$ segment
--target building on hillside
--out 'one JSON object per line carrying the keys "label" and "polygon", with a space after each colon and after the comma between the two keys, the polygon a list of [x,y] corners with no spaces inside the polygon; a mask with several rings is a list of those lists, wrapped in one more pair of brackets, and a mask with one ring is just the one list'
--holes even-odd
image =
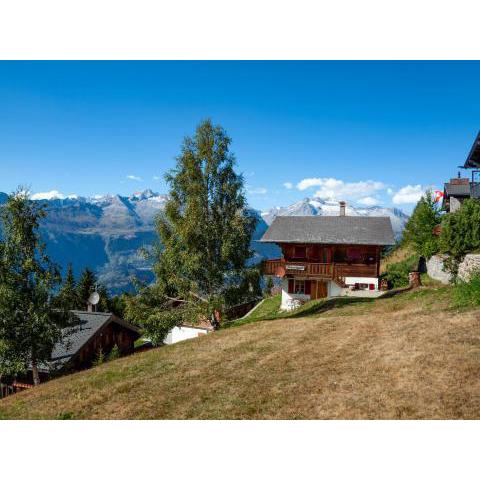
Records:
{"label": "building on hillside", "polygon": [[[64,330],[64,339],[55,346],[49,364],[39,366],[40,381],[45,381],[53,375],[73,372],[91,367],[93,362],[98,356],[100,351],[105,355],[109,354],[113,347],[117,346],[121,355],[127,355],[134,352],[134,343],[140,336],[140,331],[134,326],[111,313],[79,311],[71,311],[73,318],[72,325]],[[33,383],[30,369],[25,379],[25,383]]]}
{"label": "building on hillside", "polygon": [[203,320],[194,325],[192,324],[184,324],[177,326],[170,330],[165,339],[163,343],[169,345],[175,343],[205,335],[215,330],[211,323],[207,320]]}
{"label": "building on hillside", "polygon": [[442,207],[446,212],[454,212],[459,209],[463,201],[467,198],[480,198],[480,180],[479,176],[480,172],[480,132],[478,133],[463,166],[458,167],[464,169],[471,170],[471,174],[470,178],[460,177],[460,172],[458,177],[452,179],[444,184],[444,191]]}
{"label": "building on hillside", "polygon": [[340,216],[277,216],[260,241],[277,244],[282,249],[282,258],[263,262],[263,275],[272,275],[282,279],[282,295],[281,308],[286,310],[294,308],[303,302],[312,299],[347,295],[354,291],[357,296],[373,296],[379,289],[380,258],[383,247],[395,244],[393,229],[389,217],[345,216],[345,202],[340,202]]}

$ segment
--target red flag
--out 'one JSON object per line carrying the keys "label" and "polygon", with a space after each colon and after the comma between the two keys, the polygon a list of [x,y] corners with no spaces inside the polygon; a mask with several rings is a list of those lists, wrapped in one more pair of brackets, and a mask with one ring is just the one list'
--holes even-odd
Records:
{"label": "red flag", "polygon": [[443,199],[444,195],[444,193],[443,192],[439,190],[435,190],[434,193],[435,193],[435,197],[434,198],[435,202],[438,202]]}

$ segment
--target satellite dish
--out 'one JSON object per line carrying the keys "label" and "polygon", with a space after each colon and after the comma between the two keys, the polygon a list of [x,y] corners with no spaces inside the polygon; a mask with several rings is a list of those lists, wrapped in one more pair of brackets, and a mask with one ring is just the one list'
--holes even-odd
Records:
{"label": "satellite dish", "polygon": [[100,299],[98,292],[93,292],[89,297],[88,302],[92,305],[97,305]]}

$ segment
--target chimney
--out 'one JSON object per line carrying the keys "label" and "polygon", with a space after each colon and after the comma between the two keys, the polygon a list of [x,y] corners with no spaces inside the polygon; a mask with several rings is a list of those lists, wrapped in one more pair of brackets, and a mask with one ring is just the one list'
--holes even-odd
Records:
{"label": "chimney", "polygon": [[340,216],[345,216],[346,214],[346,203],[345,201],[341,201],[339,202],[340,208]]}

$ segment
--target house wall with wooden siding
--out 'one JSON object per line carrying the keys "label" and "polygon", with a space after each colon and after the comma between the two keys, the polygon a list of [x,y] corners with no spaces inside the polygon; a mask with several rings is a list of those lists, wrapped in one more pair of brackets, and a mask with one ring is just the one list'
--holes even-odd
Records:
{"label": "house wall with wooden siding", "polygon": [[134,349],[134,343],[138,335],[126,328],[112,322],[99,331],[89,342],[88,341],[71,361],[71,368],[75,370],[89,367],[98,355],[100,349],[106,356],[116,344],[119,348],[121,355],[125,355],[133,353]]}
{"label": "house wall with wooden siding", "polygon": [[[345,294],[345,287],[364,286],[365,291],[378,290],[378,281],[380,262],[381,247],[373,245],[338,245],[286,244],[280,244],[284,258],[278,261],[278,266],[272,264],[270,270],[274,270],[276,275],[282,277],[282,294],[281,309],[290,310],[309,300],[326,297],[340,296]],[[301,289],[297,288],[297,283],[301,283]]]}

